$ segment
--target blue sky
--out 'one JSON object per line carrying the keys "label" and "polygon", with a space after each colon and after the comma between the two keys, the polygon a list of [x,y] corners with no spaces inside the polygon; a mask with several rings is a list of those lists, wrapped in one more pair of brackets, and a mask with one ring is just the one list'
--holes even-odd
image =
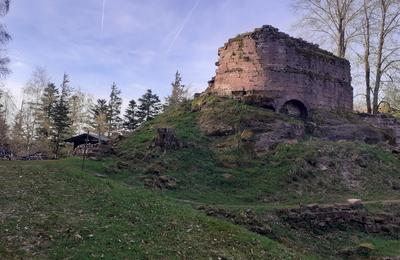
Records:
{"label": "blue sky", "polygon": [[252,30],[265,24],[270,24],[291,34],[291,27],[295,21],[290,8],[290,0],[126,0],[106,0],[103,19],[103,0],[14,0],[9,14],[5,19],[9,32],[13,38],[7,48],[11,61],[12,73],[5,82],[6,87],[12,89],[16,96],[29,78],[34,68],[38,66],[46,69],[52,81],[59,85],[64,71],[70,75],[72,86],[92,94],[95,98],[107,97],[111,83],[115,81],[122,91],[125,101],[141,96],[147,88],[151,88],[162,97],[167,96],[176,70],[181,72],[184,82],[192,87],[193,91],[201,91],[206,88],[208,80],[214,75],[218,49],[230,38],[240,33]]}

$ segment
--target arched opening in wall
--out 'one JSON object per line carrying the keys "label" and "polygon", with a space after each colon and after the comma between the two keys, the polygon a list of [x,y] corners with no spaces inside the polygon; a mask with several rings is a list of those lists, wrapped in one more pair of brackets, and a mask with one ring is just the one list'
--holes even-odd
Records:
{"label": "arched opening in wall", "polygon": [[292,117],[304,120],[306,120],[308,116],[308,112],[307,108],[301,101],[295,100],[292,100],[288,101],[283,105],[279,111],[280,113],[285,114]]}

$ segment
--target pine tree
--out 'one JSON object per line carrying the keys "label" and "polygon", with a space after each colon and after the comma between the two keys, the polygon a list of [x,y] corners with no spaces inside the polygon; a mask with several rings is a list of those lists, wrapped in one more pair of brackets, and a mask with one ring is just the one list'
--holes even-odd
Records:
{"label": "pine tree", "polygon": [[175,75],[175,78],[174,82],[171,83],[172,88],[172,92],[170,96],[166,99],[167,106],[174,106],[180,103],[181,103],[187,99],[188,91],[185,85],[182,84],[182,79],[180,74],[178,70]]}
{"label": "pine tree", "polygon": [[43,142],[47,140],[51,137],[52,132],[54,129],[54,125],[55,111],[59,94],[57,87],[53,83],[49,83],[43,92],[39,109],[39,139]]}
{"label": "pine tree", "polygon": [[108,106],[107,122],[108,124],[108,136],[110,137],[113,132],[118,131],[122,120],[120,117],[121,112],[122,100],[120,96],[121,92],[117,87],[115,83],[113,83],[111,89],[110,100]]}
{"label": "pine tree", "polygon": [[69,100],[71,93],[71,88],[70,90],[68,75],[64,73],[63,81],[61,85],[61,93],[57,102],[55,106],[54,115],[54,130],[53,139],[55,146],[54,152],[57,159],[59,153],[60,145],[65,137],[71,124],[69,116]]}
{"label": "pine tree", "polygon": [[129,131],[134,131],[137,127],[139,123],[138,116],[138,110],[137,105],[135,100],[131,100],[129,103],[129,105],[125,112],[124,119],[124,128]]}
{"label": "pine tree", "polygon": [[159,114],[162,108],[161,103],[159,97],[155,94],[153,94],[151,89],[148,89],[146,93],[138,100],[140,104],[138,108],[138,115],[139,121],[140,123],[154,119],[155,116]]}
{"label": "pine tree", "polygon": [[108,102],[104,99],[98,99],[96,104],[91,108],[92,120],[91,125],[93,129],[99,136],[103,136],[107,130],[107,116],[109,111],[107,103]]}

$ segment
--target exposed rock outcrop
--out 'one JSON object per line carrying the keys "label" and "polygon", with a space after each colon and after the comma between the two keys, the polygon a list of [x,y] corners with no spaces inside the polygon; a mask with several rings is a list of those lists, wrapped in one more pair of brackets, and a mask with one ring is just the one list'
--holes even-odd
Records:
{"label": "exposed rock outcrop", "polygon": [[339,230],[354,230],[369,233],[386,233],[394,236],[398,236],[400,231],[400,216],[398,216],[387,214],[374,214],[369,212],[360,204],[339,204],[328,206],[320,206],[316,204],[299,207],[298,208],[281,210],[279,214],[285,222],[289,223],[293,227],[305,229],[316,233],[327,232]]}
{"label": "exposed rock outcrop", "polygon": [[252,210],[248,209],[241,212],[237,214],[230,212],[224,209],[214,208],[206,206],[201,206],[197,208],[206,214],[206,215],[223,219],[228,220],[233,223],[239,225],[246,227],[250,231],[263,235],[271,237],[274,237],[272,229],[268,225],[265,221],[261,220]]}
{"label": "exposed rock outcrop", "polygon": [[[396,145],[396,136],[393,130],[390,126],[383,124],[371,124],[363,119],[363,117],[355,113],[340,113],[324,110],[314,110],[309,119],[310,121],[307,125],[307,130],[310,135],[324,140],[335,141],[345,140],[346,141],[360,141],[369,144],[373,144],[386,143],[392,145]],[[370,116],[371,120],[376,116]]]}

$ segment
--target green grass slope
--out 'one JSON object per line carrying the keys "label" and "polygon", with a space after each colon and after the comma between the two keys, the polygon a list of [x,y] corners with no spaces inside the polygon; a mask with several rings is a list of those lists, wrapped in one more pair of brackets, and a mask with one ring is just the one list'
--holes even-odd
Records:
{"label": "green grass slope", "polygon": [[111,180],[97,178],[89,174],[101,171],[105,165],[90,161],[86,172],[80,171],[80,161],[75,159],[65,161],[43,162],[0,162],[0,259],[32,258],[37,259],[49,258],[54,259],[88,259],[93,258],[116,259],[248,259],[287,259],[300,257],[275,241],[253,234],[242,228],[223,221],[207,217],[189,207],[140,188],[127,187]]}
{"label": "green grass slope", "polygon": [[[113,178],[124,181],[130,185],[143,186],[143,179],[154,174],[163,174],[177,179],[176,189],[165,190],[164,194],[172,197],[201,203],[231,205],[286,205],[316,202],[337,202],[354,197],[366,200],[383,199],[400,199],[400,159],[382,147],[353,142],[328,142],[309,137],[297,143],[279,145],[273,150],[258,154],[253,151],[251,142],[242,141],[245,130],[251,125],[261,125],[272,128],[277,120],[293,124],[303,124],[295,120],[282,116],[265,109],[245,105],[230,99],[205,96],[168,111],[154,120],[147,123],[120,144],[119,151],[119,163],[108,170]],[[171,151],[163,152],[151,147],[158,127],[167,127],[174,128],[178,139],[190,144],[187,148]],[[204,133],[219,133],[210,135]]]}

